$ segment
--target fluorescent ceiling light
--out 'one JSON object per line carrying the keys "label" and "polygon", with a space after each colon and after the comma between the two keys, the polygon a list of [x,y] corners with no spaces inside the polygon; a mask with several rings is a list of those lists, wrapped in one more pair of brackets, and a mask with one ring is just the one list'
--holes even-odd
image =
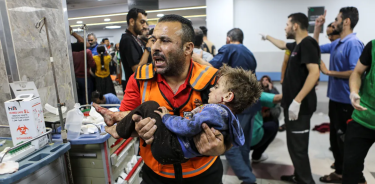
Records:
{"label": "fluorescent ceiling light", "polygon": [[[194,6],[196,7],[191,7],[177,8],[165,9],[155,10],[145,11],[148,13],[162,12],[175,11],[183,10],[200,9],[204,9],[208,6]],[[108,17],[124,15],[127,15],[127,13],[118,13],[114,14],[98,15],[90,16],[80,17],[68,18],[68,20],[86,19],[95,18]]]}
{"label": "fluorescent ceiling light", "polygon": [[68,18],[68,20],[72,20],[83,19],[98,18],[105,17],[110,17],[114,16],[127,15],[127,13],[118,13],[116,14],[112,14],[100,15],[90,16],[80,17]]}
{"label": "fluorescent ceiling light", "polygon": [[105,22],[108,22],[112,19],[109,18],[104,19]]}
{"label": "fluorescent ceiling light", "polygon": [[109,29],[118,29],[122,27],[120,26],[107,26],[104,28]]}
{"label": "fluorescent ceiling light", "polygon": [[[86,26],[102,25],[117,24],[125,23],[128,21],[116,21],[114,22],[110,22],[96,23],[86,24]],[[83,25],[81,25],[71,25],[71,27],[79,27]]]}
{"label": "fluorescent ceiling light", "polygon": [[80,24],[84,23],[82,22],[84,21],[78,21],[75,23]]}
{"label": "fluorescent ceiling light", "polygon": [[165,15],[163,14],[157,14],[157,17],[163,17]]}
{"label": "fluorescent ceiling light", "polygon": [[208,6],[196,6],[195,7],[191,7],[177,8],[165,9],[155,10],[151,10],[145,12],[147,13],[151,13],[160,12],[175,11],[184,10],[199,9],[204,9]]}
{"label": "fluorescent ceiling light", "polygon": [[[120,24],[128,22],[126,21],[113,21],[115,22],[110,22],[96,23],[86,24],[86,26],[102,25],[116,24]],[[205,13],[204,15],[196,15],[184,16],[182,17],[189,18],[202,17],[206,17]],[[159,20],[159,18],[153,18],[149,19],[146,20],[150,21],[155,20]],[[71,25],[71,27],[79,27],[83,25],[81,25]]]}

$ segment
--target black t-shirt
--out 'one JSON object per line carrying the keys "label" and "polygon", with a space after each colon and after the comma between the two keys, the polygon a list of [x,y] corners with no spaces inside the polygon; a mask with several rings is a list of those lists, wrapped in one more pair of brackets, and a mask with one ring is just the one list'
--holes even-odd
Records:
{"label": "black t-shirt", "polygon": [[143,45],[141,41],[132,35],[132,33],[127,30],[126,31],[126,32],[122,34],[122,36],[120,42],[120,55],[122,63],[124,68],[126,80],[128,81],[130,77],[133,73],[132,68],[134,65],[138,65],[140,61],[143,54],[143,48],[142,50]]}
{"label": "black t-shirt", "polygon": [[368,66],[367,73],[370,70],[372,62],[372,41],[370,41],[365,47],[360,57],[360,61],[363,65]]}
{"label": "black t-shirt", "polygon": [[[286,44],[287,49],[291,51],[291,54],[287,66],[285,73],[284,81],[282,87],[282,91],[283,97],[282,102],[282,106],[284,109],[288,109],[290,105],[295,98],[303,87],[309,73],[306,64],[313,63],[320,64],[320,48],[316,40],[309,36],[306,36],[297,46],[296,42]],[[317,99],[316,95],[315,88],[313,88],[302,101],[300,109],[300,114],[304,115],[308,115],[313,113],[316,109],[317,103]]]}

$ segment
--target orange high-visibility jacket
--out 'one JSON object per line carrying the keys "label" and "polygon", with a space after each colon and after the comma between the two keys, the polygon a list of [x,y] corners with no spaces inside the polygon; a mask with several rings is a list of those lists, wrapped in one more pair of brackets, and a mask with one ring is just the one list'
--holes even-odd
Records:
{"label": "orange high-visibility jacket", "polygon": [[[215,82],[215,76],[217,69],[205,65],[201,65],[195,62],[192,62],[192,68],[189,83],[192,88],[189,98],[181,107],[173,108],[160,90],[155,76],[156,74],[152,64],[148,64],[139,66],[135,74],[135,79],[138,81],[140,89],[140,94],[141,102],[150,101],[150,100],[155,101],[161,106],[165,106],[171,113],[171,114],[183,116],[184,112],[191,112],[195,107],[194,99],[198,99],[202,101],[200,92],[207,88],[211,84]],[[143,146],[144,140],[140,138],[140,153],[146,165],[159,175],[168,178],[175,178],[174,167],[172,164],[168,165],[161,165],[153,156],[151,150],[151,145]],[[208,156],[206,157],[197,157],[189,159],[187,162],[181,164],[183,178],[187,178],[196,176],[206,171],[214,163],[218,156]]]}

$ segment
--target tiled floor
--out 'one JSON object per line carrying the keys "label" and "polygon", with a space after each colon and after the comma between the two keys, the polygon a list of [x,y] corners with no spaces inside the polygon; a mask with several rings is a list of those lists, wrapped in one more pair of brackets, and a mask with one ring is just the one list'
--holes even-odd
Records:
{"label": "tiled floor", "polygon": [[[294,169],[293,168],[292,163],[287,150],[286,139],[286,132],[279,132],[276,138],[266,151],[269,157],[269,159],[264,162],[252,165],[254,174],[257,176],[257,184],[284,184],[286,183],[279,180],[281,174],[292,174]],[[317,184],[320,184],[319,177],[320,177],[334,171],[329,167],[333,162],[333,157],[331,151],[329,151],[329,134],[322,134],[315,131],[310,131],[310,141],[309,150],[310,162],[314,179]],[[375,184],[375,178],[371,172],[375,172],[375,146],[373,146],[369,152],[365,162],[364,175],[368,184]],[[220,157],[223,161],[224,169],[223,184],[240,184],[241,182],[233,173],[224,156]],[[311,127],[313,127],[324,122],[329,122],[328,116],[323,114],[314,114],[311,123]]]}

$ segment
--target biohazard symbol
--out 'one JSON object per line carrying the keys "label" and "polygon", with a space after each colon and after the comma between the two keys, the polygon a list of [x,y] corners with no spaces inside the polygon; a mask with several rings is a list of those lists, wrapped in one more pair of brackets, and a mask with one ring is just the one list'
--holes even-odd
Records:
{"label": "biohazard symbol", "polygon": [[25,125],[22,127],[18,126],[17,131],[20,131],[21,135],[26,135],[26,131],[29,130]]}

